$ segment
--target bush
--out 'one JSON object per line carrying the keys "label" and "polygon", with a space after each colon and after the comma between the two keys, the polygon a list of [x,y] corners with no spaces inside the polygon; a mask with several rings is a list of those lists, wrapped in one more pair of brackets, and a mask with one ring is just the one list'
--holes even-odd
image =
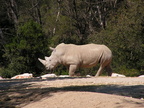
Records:
{"label": "bush", "polygon": [[[18,32],[14,39],[11,42],[11,43],[6,44],[6,52],[3,56],[8,60],[8,65],[4,67],[8,69],[4,70],[8,73],[10,73],[11,70],[13,70],[12,73],[13,73],[11,76],[11,74],[3,75],[9,77],[10,77],[13,75],[24,73],[33,73],[35,76],[39,74],[41,70],[38,67],[38,58],[42,56],[47,53],[48,47],[47,48],[48,43],[46,42],[48,42],[43,33],[42,30],[41,26],[33,21],[28,21],[30,22],[27,22],[23,25],[19,26]],[[4,72],[2,73],[4,74]]]}
{"label": "bush", "polygon": [[8,69],[4,68],[6,69],[2,68],[0,70],[0,76],[2,76],[4,78],[10,78],[16,75],[16,72],[13,70]]}
{"label": "bush", "polygon": [[139,76],[140,74],[140,72],[138,70],[134,69],[130,69],[125,66],[120,66],[116,71],[116,73],[122,74],[128,77],[130,77]]}

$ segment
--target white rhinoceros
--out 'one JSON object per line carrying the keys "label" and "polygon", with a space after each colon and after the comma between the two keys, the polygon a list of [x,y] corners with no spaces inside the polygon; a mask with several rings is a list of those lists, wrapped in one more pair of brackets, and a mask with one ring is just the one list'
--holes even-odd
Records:
{"label": "white rhinoceros", "polygon": [[46,68],[47,70],[55,68],[58,64],[68,65],[69,67],[69,75],[74,77],[76,69],[81,67],[83,68],[87,68],[92,67],[100,63],[100,67],[96,75],[94,76],[99,76],[104,68],[106,68],[106,72],[107,71],[109,76],[111,76],[112,72],[111,66],[110,66],[112,58],[112,53],[110,49],[106,46],[105,45],[93,44],[80,45],[68,44],[61,43],[55,48],[50,48],[52,51],[52,53],[50,57],[45,57],[45,60],[43,60],[39,58],[38,59]]}

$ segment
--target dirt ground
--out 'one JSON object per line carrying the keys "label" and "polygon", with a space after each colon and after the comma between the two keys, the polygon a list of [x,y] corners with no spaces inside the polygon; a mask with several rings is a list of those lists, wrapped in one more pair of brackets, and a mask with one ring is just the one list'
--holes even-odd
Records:
{"label": "dirt ground", "polygon": [[89,78],[76,77],[74,78],[49,78],[45,79],[35,78],[31,79],[11,80],[0,80],[0,108],[105,108],[144,108],[144,78],[132,77],[119,78],[105,77],[96,77],[98,78],[93,77]]}

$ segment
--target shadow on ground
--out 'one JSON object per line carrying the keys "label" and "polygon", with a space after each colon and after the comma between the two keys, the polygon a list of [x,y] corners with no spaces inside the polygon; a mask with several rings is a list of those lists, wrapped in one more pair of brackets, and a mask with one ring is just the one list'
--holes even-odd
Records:
{"label": "shadow on ground", "polygon": [[76,91],[83,92],[81,91],[90,92],[94,92],[101,93],[118,95],[131,97],[136,98],[144,98],[144,85],[127,86],[113,85],[96,85],[78,86],[72,86],[56,88],[51,87],[47,88],[29,88],[33,85],[24,83],[26,82],[43,81],[40,79],[32,79],[30,80],[10,80],[0,81],[0,108],[15,108],[16,105],[19,105],[23,103],[27,103],[27,104],[33,101],[37,101],[41,99],[41,98],[48,97],[52,96],[51,93],[63,91]]}

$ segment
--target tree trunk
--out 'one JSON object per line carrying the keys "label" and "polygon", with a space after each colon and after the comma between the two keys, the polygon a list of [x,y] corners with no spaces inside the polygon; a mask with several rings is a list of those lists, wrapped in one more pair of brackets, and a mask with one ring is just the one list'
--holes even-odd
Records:
{"label": "tree trunk", "polygon": [[9,19],[13,20],[13,21],[16,27],[18,23],[18,15],[17,4],[15,0],[7,0],[5,1],[7,8],[7,13],[9,17]]}
{"label": "tree trunk", "polygon": [[[59,17],[60,13],[60,0],[57,0],[58,6],[58,10],[56,18],[56,22],[58,22]],[[53,35],[54,35],[56,31],[56,27],[54,27],[53,30]]]}

